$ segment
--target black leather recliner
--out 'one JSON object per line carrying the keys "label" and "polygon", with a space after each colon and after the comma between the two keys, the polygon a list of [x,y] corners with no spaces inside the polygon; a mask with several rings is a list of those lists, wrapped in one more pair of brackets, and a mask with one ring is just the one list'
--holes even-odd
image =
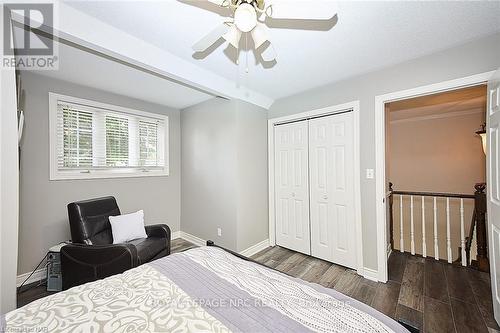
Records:
{"label": "black leather recliner", "polygon": [[113,244],[113,240],[109,216],[115,216],[121,214],[115,199],[111,196],[102,198],[74,202],[67,205],[72,239],[73,243],[63,246],[61,250],[61,266],[64,290],[77,285],[107,277],[170,254],[170,239],[171,235],[170,228],[165,224],[149,225],[145,226],[147,237],[120,244]]}

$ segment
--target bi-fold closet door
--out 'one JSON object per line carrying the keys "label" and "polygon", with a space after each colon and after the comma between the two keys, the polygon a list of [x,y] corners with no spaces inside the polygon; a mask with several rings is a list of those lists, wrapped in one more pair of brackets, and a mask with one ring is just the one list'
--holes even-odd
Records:
{"label": "bi-fold closet door", "polygon": [[277,244],[284,247],[307,254],[311,254],[310,249],[309,196],[309,173],[308,169],[309,165],[308,156],[308,124],[307,120],[298,122],[280,125],[275,127],[275,200],[276,222],[276,236]]}
{"label": "bi-fold closet door", "polygon": [[352,111],[292,123],[275,126],[275,166],[276,240],[278,245],[352,268],[356,267],[354,196],[354,135]]}

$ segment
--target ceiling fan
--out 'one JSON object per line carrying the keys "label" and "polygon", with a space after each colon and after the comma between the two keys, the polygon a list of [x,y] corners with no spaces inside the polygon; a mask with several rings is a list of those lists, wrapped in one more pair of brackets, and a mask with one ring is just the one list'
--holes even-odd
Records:
{"label": "ceiling fan", "polygon": [[262,58],[266,62],[276,61],[276,54],[273,46],[270,41],[268,29],[266,22],[267,19],[278,20],[286,20],[291,22],[291,26],[293,29],[293,22],[297,22],[303,20],[331,20],[337,13],[334,1],[316,0],[299,1],[293,0],[202,0],[228,9],[227,14],[232,18],[221,24],[192,46],[194,52],[203,52],[215,43],[222,37],[226,41],[233,47],[238,49],[242,34],[250,34],[256,50],[259,50]]}

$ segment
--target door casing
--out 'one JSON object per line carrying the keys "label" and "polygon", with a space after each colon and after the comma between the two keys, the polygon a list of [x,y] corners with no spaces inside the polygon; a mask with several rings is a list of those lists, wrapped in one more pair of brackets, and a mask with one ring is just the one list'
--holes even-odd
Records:
{"label": "door casing", "polygon": [[381,282],[387,282],[388,278],[387,255],[386,212],[386,206],[385,199],[386,195],[385,158],[385,104],[400,100],[428,95],[484,84],[491,78],[495,71],[490,71],[457,79],[440,82],[419,87],[376,96],[375,99],[375,145],[376,165],[375,169],[376,191],[376,211],[377,233],[377,261],[378,265],[377,279]]}

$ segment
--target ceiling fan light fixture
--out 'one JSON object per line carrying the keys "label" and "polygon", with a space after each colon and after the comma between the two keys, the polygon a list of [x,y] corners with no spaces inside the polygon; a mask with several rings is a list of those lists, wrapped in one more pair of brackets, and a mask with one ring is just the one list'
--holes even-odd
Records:
{"label": "ceiling fan light fixture", "polygon": [[237,28],[242,32],[249,32],[253,30],[257,24],[257,15],[256,11],[254,7],[248,3],[241,3],[235,11],[234,16],[234,21]]}
{"label": "ceiling fan light fixture", "polygon": [[235,48],[238,49],[241,36],[242,33],[238,29],[235,25],[232,25],[227,33],[223,35],[223,38],[231,45]]}

